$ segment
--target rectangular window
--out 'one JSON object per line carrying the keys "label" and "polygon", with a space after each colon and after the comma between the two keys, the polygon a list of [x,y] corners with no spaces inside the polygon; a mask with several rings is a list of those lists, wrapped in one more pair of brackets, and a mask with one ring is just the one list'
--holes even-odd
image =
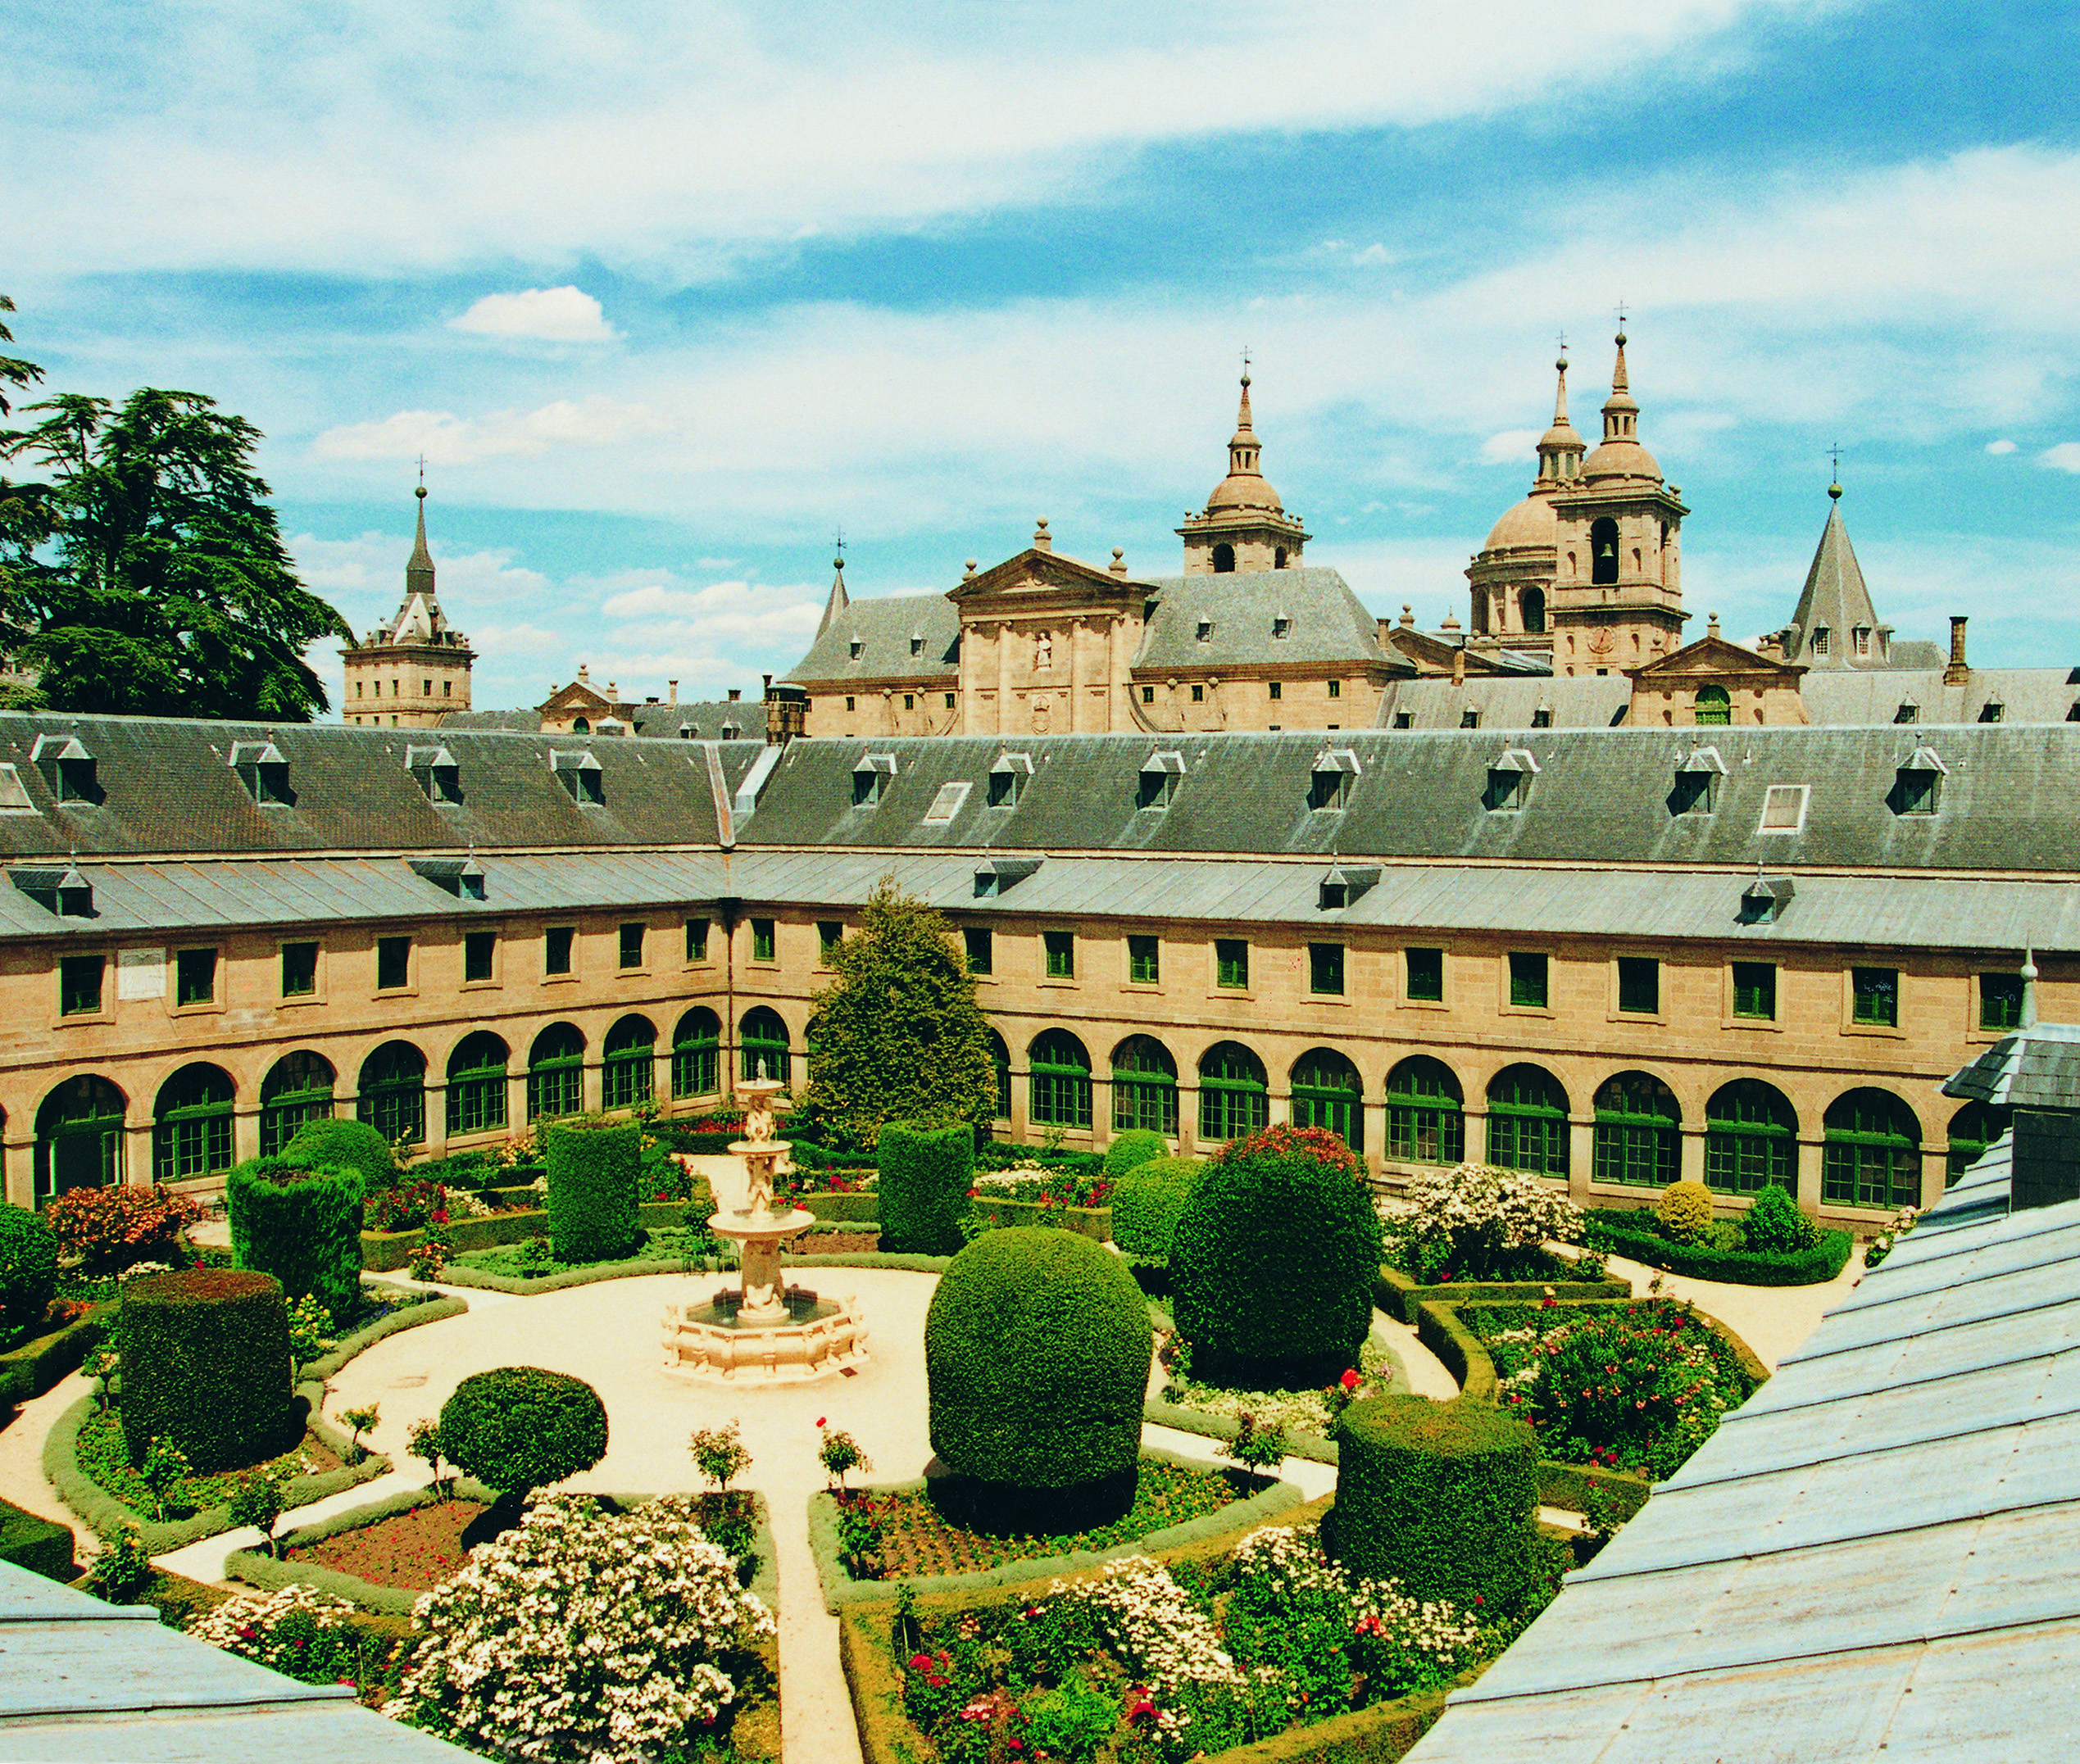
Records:
{"label": "rectangular window", "polygon": [[1734,1017],[1774,1021],[1776,1014],[1777,990],[1777,968],[1773,964],[1734,962],[1732,965],[1733,994],[1733,1014]]}
{"label": "rectangular window", "polygon": [[1217,985],[1223,987],[1247,990],[1250,984],[1249,970],[1249,946],[1245,940],[1216,940],[1215,945]]}
{"label": "rectangular window", "polygon": [[281,993],[284,997],[310,996],[316,992],[319,944],[315,941],[285,942],[281,947]]}
{"label": "rectangular window", "polygon": [[1543,1009],[1548,1007],[1548,957],[1542,953],[1510,952],[1508,957],[1510,973],[1510,1000],[1512,1006]]}
{"label": "rectangular window", "polygon": [[618,930],[618,965],[622,969],[640,968],[643,964],[645,925],[643,922],[626,922],[620,924]]}
{"label": "rectangular window", "polygon": [[1283,682],[1276,680],[1269,682],[1269,697],[1271,701],[1281,701],[1283,695]]}
{"label": "rectangular window", "polygon": [[1191,688],[1191,699],[1193,703],[1202,703],[1204,700],[1204,687],[1202,683],[1194,683]]}
{"label": "rectangular window", "polygon": [[848,713],[855,710],[856,707],[854,696],[846,696],[844,701],[844,708]]}
{"label": "rectangular window", "polygon": [[488,982],[493,980],[497,944],[497,933],[490,931],[473,931],[464,933],[464,980],[466,983]]}
{"label": "rectangular window", "polygon": [[379,937],[376,945],[376,988],[379,991],[401,989],[409,985],[411,940],[407,936]]}
{"label": "rectangular window", "polygon": [[1444,993],[1443,953],[1441,948],[1411,948],[1406,950],[1406,996],[1411,1000],[1442,1003]]}
{"label": "rectangular window", "polygon": [[1344,945],[1333,943],[1311,943],[1309,946],[1310,991],[1317,995],[1341,995],[1344,991]]}
{"label": "rectangular window", "polygon": [[1852,969],[1852,1020],[1855,1024],[1896,1027],[1898,1021],[1898,974],[1896,969],[1858,967]]}
{"label": "rectangular window", "polygon": [[820,963],[825,967],[830,966],[843,936],[843,927],[841,922],[824,921],[818,923]]}
{"label": "rectangular window", "polygon": [[98,1014],[102,1008],[103,977],[107,958],[100,955],[61,957],[60,962],[61,1010],[64,1015]]}
{"label": "rectangular window", "polygon": [[1656,1015],[1660,1010],[1659,963],[1656,959],[1619,957],[1618,960],[1618,1009],[1622,1012]]}
{"label": "rectangular window", "polygon": [[181,1007],[212,1002],[218,952],[215,948],[179,950],[176,954],[176,1004]]}
{"label": "rectangular window", "polygon": [[688,963],[700,964],[708,961],[708,934],[710,920],[704,917],[688,918],[685,926],[685,958]]}
{"label": "rectangular window", "polygon": [[1807,806],[1808,787],[1802,785],[1773,785],[1768,787],[1758,832],[1764,835],[1789,835],[1801,832]]}
{"label": "rectangular window", "polygon": [[1051,979],[1071,979],[1074,974],[1074,933],[1068,932],[1049,931],[1043,932],[1045,976]]}
{"label": "rectangular window", "polygon": [[1160,939],[1154,936],[1134,935],[1128,938],[1129,980],[1136,984],[1156,984],[1160,982]]}
{"label": "rectangular window", "polygon": [[982,927],[965,927],[963,931],[968,972],[976,975],[988,975],[993,972],[993,936],[991,928]]}
{"label": "rectangular window", "polygon": [[1341,684],[1340,679],[1332,678],[1327,682],[1327,696],[1331,699],[1340,699]]}
{"label": "rectangular window", "polygon": [[952,710],[957,708],[957,696],[955,692],[948,692],[944,694],[944,703],[946,710]]}
{"label": "rectangular window", "polygon": [[1145,705],[1152,705],[1155,701],[1155,688],[1151,686],[1144,685],[1140,688],[1141,695],[1141,702]]}
{"label": "rectangular window", "polygon": [[572,973],[574,927],[548,927],[544,934],[544,973],[549,976],[567,975]]}
{"label": "rectangular window", "polygon": [[1982,973],[1978,976],[1980,999],[1979,1023],[1982,1029],[2005,1031],[2020,1027],[2023,980],[2020,973]]}
{"label": "rectangular window", "polygon": [[906,692],[903,696],[903,707],[906,710],[913,710],[915,706],[915,698],[914,694]]}
{"label": "rectangular window", "polygon": [[752,958],[754,961],[770,963],[776,960],[775,921],[770,918],[752,918]]}

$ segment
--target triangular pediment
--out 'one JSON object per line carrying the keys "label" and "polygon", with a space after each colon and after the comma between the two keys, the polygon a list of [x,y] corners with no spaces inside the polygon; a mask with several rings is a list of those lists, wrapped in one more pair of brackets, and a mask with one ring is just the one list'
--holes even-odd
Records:
{"label": "triangular pediment", "polygon": [[568,712],[591,713],[611,709],[611,701],[586,684],[573,682],[557,690],[538,708],[540,714],[547,715]]}
{"label": "triangular pediment", "polygon": [[1483,652],[1409,626],[1386,626],[1380,633],[1383,644],[1413,669],[1419,677],[1433,678],[1454,675],[1462,656],[1465,677],[1520,676],[1524,670],[1506,667]]}
{"label": "triangular pediment", "polygon": [[1786,663],[1709,633],[1680,649],[1637,667],[1624,670],[1628,677],[1642,684],[1663,684],[1729,677],[1766,677],[1792,687],[1807,669],[1804,664]]}
{"label": "triangular pediment", "polygon": [[1108,599],[1143,598],[1156,592],[1155,586],[1039,547],[1030,548],[963,581],[948,594],[950,598],[966,607],[979,601],[1105,597]]}

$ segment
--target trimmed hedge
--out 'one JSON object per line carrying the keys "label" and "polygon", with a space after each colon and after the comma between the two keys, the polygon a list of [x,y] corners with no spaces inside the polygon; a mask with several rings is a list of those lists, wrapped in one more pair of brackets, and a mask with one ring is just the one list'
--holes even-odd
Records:
{"label": "trimmed hedge", "polygon": [[132,1461],[141,1464],[154,1438],[170,1437],[186,1455],[197,1473],[206,1474],[257,1463],[289,1448],[301,1435],[303,1422],[293,1402],[286,1299],[280,1282],[267,1273],[198,1268],[131,1279],[123,1287],[120,1317],[123,1355],[121,1419]]}
{"label": "trimmed hedge", "polygon": [[1826,1230],[1811,1248],[1788,1255],[1728,1250],[1674,1243],[1639,1220],[1653,1216],[1628,1209],[1599,1208],[1587,1213],[1587,1223],[1601,1234],[1599,1242],[1610,1252],[1685,1277],[1719,1283],[1765,1286],[1787,1286],[1826,1283],[1841,1274],[1854,1247],[1853,1234],[1843,1230]]}
{"label": "trimmed hedge", "polygon": [[366,1193],[391,1187],[397,1184],[400,1168],[389,1143],[373,1127],[357,1121],[323,1117],[304,1122],[282,1150],[282,1155],[314,1168],[343,1168],[355,1170],[363,1177]]}
{"label": "trimmed hedge", "polygon": [[984,1233],[956,1256],[933,1294],[924,1330],[931,1445],[951,1469],[981,1481],[1025,1490],[1065,1490],[1132,1472],[1138,1461],[1142,1403],[1152,1358],[1153,1335],[1146,1301],[1126,1267],[1101,1246],[1074,1232],[1015,1227]]}
{"label": "trimmed hedge", "polygon": [[1375,1304],[1389,1315],[1414,1327],[1420,1305],[1428,1301],[1460,1302],[1537,1303],[1548,1295],[1563,1301],[1631,1298],[1632,1286],[1626,1280],[1525,1281],[1459,1281],[1426,1286],[1392,1264],[1381,1266],[1375,1290]]}
{"label": "trimmed hedge", "polygon": [[225,1191],[234,1267],[270,1274],[279,1280],[291,1301],[314,1295],[327,1307],[337,1325],[348,1322],[358,1306],[362,1258],[360,1212],[366,1182],[360,1172],[346,1167],[312,1168],[302,1159],[284,1156],[250,1159],[234,1167],[226,1177]]}
{"label": "trimmed hedge", "polygon": [[549,1231],[555,1258],[568,1263],[603,1262],[626,1255],[634,1245],[637,1231],[642,1131],[635,1122],[581,1119],[559,1122],[544,1130],[547,1171],[547,1193]]}
{"label": "trimmed hedge", "polygon": [[1100,1242],[1110,1241],[1112,1230],[1110,1207],[1083,1208],[980,1193],[971,1202],[976,1211],[999,1227],[1036,1226],[1066,1230]]}
{"label": "trimmed hedge", "polygon": [[1537,1466],[1538,1496],[1541,1505],[1583,1514],[1587,1511],[1587,1496],[1592,1489],[1602,1490],[1611,1500],[1614,1517],[1628,1521],[1646,1505],[1651,1492],[1651,1484],[1644,1477],[1594,1466],[1569,1464],[1542,1458]]}
{"label": "trimmed hedge", "polygon": [[837,1222],[879,1222],[880,1217],[880,1202],[878,1192],[857,1193],[814,1193],[797,1195],[793,1204],[798,1208],[811,1213],[820,1220]]}
{"label": "trimmed hedge", "polygon": [[58,1251],[56,1236],[48,1223],[32,1210],[0,1202],[0,1331],[32,1326],[43,1318],[56,1290]]}
{"label": "trimmed hedge", "polygon": [[1470,1611],[1478,1599],[1485,1613],[1499,1616],[1515,1612],[1531,1588],[1535,1568],[1537,1444],[1530,1426],[1485,1401],[1464,1396],[1442,1403],[1414,1396],[1389,1395],[1365,1399],[1346,1410],[1340,1433],[1336,1507],[1325,1528],[1325,1542],[1352,1573],[1399,1580],[1410,1596],[1423,1601],[1445,1599]]}
{"label": "trimmed hedge", "polygon": [[1169,1267],[1177,1328],[1193,1348],[1197,1375],[1223,1384],[1298,1388],[1324,1386],[1355,1363],[1370,1327],[1373,1291],[1382,1259],[1379,1222],[1366,1186],[1347,1172],[1303,1154],[1268,1150],[1215,1159],[1201,1173],[1174,1223]]}
{"label": "trimmed hedge", "polygon": [[66,1583],[78,1576],[74,1560],[75,1537],[70,1527],[39,1517],[3,1500],[0,1500],[0,1560],[55,1581]]}
{"label": "trimmed hedge", "polygon": [[608,1441],[607,1413],[596,1391],[586,1382],[569,1375],[530,1367],[508,1367],[471,1375],[461,1380],[441,1411],[438,1425],[444,1457],[486,1486],[511,1496],[556,1483],[592,1467],[605,1455]]}
{"label": "trimmed hedge", "polygon": [[1151,1160],[1163,1157],[1168,1150],[1165,1137],[1153,1130],[1130,1129],[1115,1136],[1102,1157],[1101,1168],[1104,1175],[1115,1181],[1129,1171]]}
{"label": "trimmed hedge", "polygon": [[1152,1261],[1168,1261],[1174,1227],[1199,1175],[1207,1168],[1201,1159],[1183,1157],[1160,1156],[1138,1163],[1116,1181],[1110,1196],[1113,1240],[1122,1252]]}
{"label": "trimmed hedge", "polygon": [[96,1305],[89,1314],[47,1334],[32,1339],[0,1357],[0,1403],[20,1403],[44,1393],[80,1366],[89,1351],[104,1339],[116,1307],[111,1304]]}
{"label": "trimmed hedge", "polygon": [[892,1252],[954,1254],[961,1249],[961,1222],[968,1207],[968,1190],[974,1186],[974,1141],[973,1127],[965,1122],[938,1129],[892,1121],[881,1127],[875,1148],[879,1169],[879,1216],[885,1242]]}

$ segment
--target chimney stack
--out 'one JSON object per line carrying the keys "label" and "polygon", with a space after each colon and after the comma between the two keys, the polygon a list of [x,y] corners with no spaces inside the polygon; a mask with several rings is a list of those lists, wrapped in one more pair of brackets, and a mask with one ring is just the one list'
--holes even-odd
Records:
{"label": "chimney stack", "polygon": [[668,680],[669,703],[674,705],[678,703],[678,688],[679,683],[676,679]]}
{"label": "chimney stack", "polygon": [[1951,615],[1951,648],[1950,659],[1944,673],[1944,684],[1948,685],[1963,684],[1968,682],[1969,672],[1966,660],[1966,615]]}

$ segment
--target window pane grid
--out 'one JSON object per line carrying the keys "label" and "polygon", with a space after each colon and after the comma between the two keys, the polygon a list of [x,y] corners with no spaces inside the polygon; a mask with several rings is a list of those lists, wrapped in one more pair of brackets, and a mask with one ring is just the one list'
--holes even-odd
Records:
{"label": "window pane grid", "polygon": [[1387,1110],[1388,1158],[1401,1161],[1454,1165],[1464,1161],[1464,1117],[1459,1107],[1390,1102]]}
{"label": "window pane grid", "polygon": [[1201,1077],[1199,1137],[1211,1140],[1229,1140],[1262,1129],[1269,1124],[1269,1099],[1266,1087],[1246,1081]]}
{"label": "window pane grid", "polygon": [[1536,1174],[1565,1177],[1569,1170],[1569,1123],[1564,1113],[1523,1109],[1492,1102],[1488,1121],[1488,1162],[1495,1166]]}
{"label": "window pane grid", "polygon": [[603,1107],[608,1109],[631,1109],[651,1100],[653,1092],[654,1068],[652,1045],[643,1044],[632,1049],[610,1053],[604,1056],[602,1076]]}
{"label": "window pane grid", "polygon": [[1598,1181],[1641,1186],[1664,1186],[1678,1179],[1679,1163],[1679,1131],[1662,1120],[1623,1118],[1600,1113],[1595,1129],[1593,1173]]}

